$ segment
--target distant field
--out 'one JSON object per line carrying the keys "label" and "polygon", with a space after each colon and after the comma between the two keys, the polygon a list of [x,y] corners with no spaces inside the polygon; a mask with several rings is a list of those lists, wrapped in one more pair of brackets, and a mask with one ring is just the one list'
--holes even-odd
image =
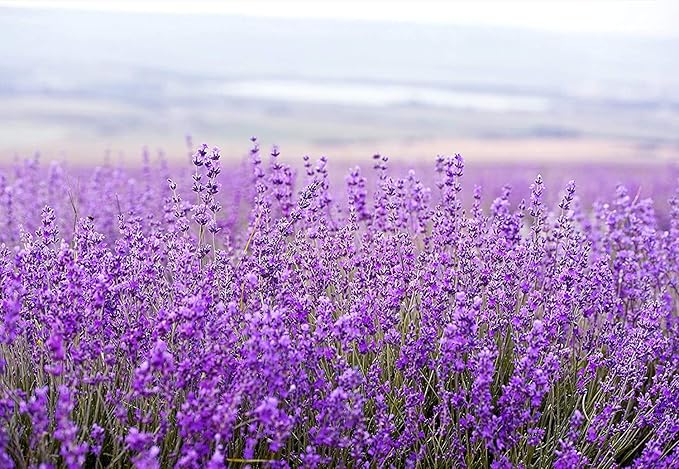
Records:
{"label": "distant field", "polygon": [[500,162],[522,161],[548,163],[587,161],[651,164],[679,161],[679,142],[670,137],[662,126],[617,128],[602,115],[598,123],[589,115],[580,122],[554,114],[552,127],[541,126],[540,122],[550,120],[546,112],[538,114],[522,112],[506,113],[411,107],[347,107],[312,104],[279,104],[263,101],[224,103],[207,102],[195,109],[184,104],[150,107],[102,99],[81,99],[32,96],[4,98],[5,113],[0,118],[0,161],[10,162],[16,154],[26,156],[38,151],[48,157],[81,163],[102,161],[107,151],[118,160],[135,162],[143,147],[164,152],[172,161],[184,158],[186,147],[182,137],[197,127],[200,131],[193,134],[194,141],[221,141],[226,158],[241,158],[250,133],[256,133],[269,145],[278,144],[285,148],[286,156],[317,155],[325,154],[335,159],[354,160],[369,156],[377,150],[401,161],[427,159],[439,153],[461,152],[471,161]]}
{"label": "distant field", "polygon": [[364,156],[378,150],[397,158],[415,159],[443,152],[460,152],[472,160],[569,161],[573,159],[650,163],[679,159],[679,87],[675,78],[679,73],[679,40],[589,35],[580,36],[524,30],[429,26],[372,22],[281,20],[230,17],[31,12],[3,9],[0,22],[0,161],[11,160],[15,153],[28,154],[37,151],[80,161],[99,161],[105,148],[135,158],[144,145],[165,150],[169,156],[185,154],[182,135],[193,134],[195,142],[219,140],[229,156],[239,153],[250,134],[258,135],[265,142],[282,144],[293,157],[307,151],[343,159]]}

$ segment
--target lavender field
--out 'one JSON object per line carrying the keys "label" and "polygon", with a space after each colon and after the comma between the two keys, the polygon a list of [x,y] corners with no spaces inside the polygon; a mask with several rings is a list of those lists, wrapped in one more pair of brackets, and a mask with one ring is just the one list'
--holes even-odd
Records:
{"label": "lavender field", "polygon": [[577,180],[551,187],[541,175],[498,171],[484,177],[466,175],[461,155],[433,157],[413,170],[378,155],[347,171],[333,168],[327,158],[287,162],[275,148],[263,150],[254,137],[249,155],[240,165],[204,144],[181,167],[147,155],[140,169],[104,165],[94,169],[24,160],[2,170],[0,178],[0,300],[0,467],[34,468],[79,467],[315,467],[670,468],[679,465],[679,180],[677,173],[658,167],[640,179],[640,172],[580,171]]}

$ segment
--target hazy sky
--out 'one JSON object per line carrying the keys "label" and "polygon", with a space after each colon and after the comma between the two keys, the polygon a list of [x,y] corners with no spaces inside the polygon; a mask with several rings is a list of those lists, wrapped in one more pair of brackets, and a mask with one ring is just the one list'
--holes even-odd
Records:
{"label": "hazy sky", "polygon": [[405,2],[384,0],[304,1],[230,1],[114,0],[67,1],[63,0],[38,1],[32,0],[0,0],[0,6],[39,8],[185,14],[196,13],[231,14],[288,18],[331,18],[357,20],[378,20],[452,24],[516,27],[565,32],[620,33],[650,36],[679,37],[679,0],[597,0],[495,1],[491,0],[469,1],[417,1]]}

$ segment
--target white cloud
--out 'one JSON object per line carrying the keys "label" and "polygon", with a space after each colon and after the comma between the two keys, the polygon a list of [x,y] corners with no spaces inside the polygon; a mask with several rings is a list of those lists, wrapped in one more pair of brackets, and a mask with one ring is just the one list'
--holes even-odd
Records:
{"label": "white cloud", "polygon": [[287,18],[329,18],[359,20],[373,20],[516,27],[566,32],[624,33],[657,36],[679,36],[679,3],[671,0],[645,1],[580,0],[510,1],[487,0],[475,1],[414,1],[408,2],[381,0],[309,1],[196,1],[126,0],[76,1],[56,0],[50,1],[18,0],[0,0],[0,6],[34,8],[181,14],[227,14]]}

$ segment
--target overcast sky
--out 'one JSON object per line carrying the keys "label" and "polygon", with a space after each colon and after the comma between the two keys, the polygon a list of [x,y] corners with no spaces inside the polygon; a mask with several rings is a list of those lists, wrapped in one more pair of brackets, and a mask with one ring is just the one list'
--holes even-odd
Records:
{"label": "overcast sky", "polygon": [[563,32],[618,33],[660,37],[679,37],[679,1],[667,0],[599,0],[497,1],[489,0],[473,1],[418,1],[404,2],[384,0],[345,0],[340,2],[331,0],[303,1],[230,1],[114,0],[66,1],[62,0],[36,1],[32,0],[0,0],[0,6],[36,8],[183,14],[200,13],[295,18],[331,18],[355,20],[377,20],[527,28]]}

